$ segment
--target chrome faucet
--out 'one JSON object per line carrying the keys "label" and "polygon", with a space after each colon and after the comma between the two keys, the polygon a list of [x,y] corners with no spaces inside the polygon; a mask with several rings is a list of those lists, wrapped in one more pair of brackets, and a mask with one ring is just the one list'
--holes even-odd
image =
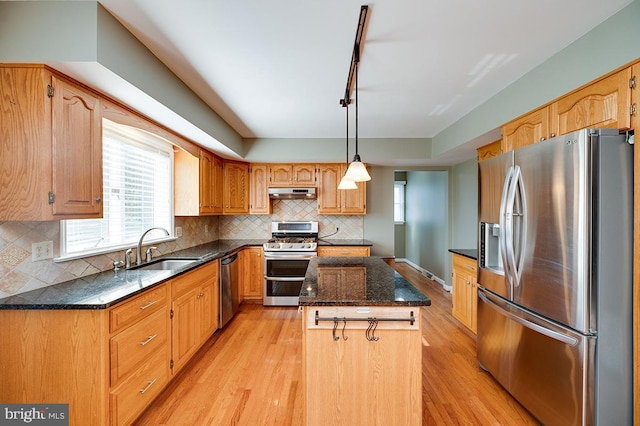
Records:
{"label": "chrome faucet", "polygon": [[136,257],[136,264],[139,265],[142,263],[142,243],[144,238],[147,234],[148,233],[153,230],[160,230],[164,231],[166,236],[168,236],[171,234],[165,228],[159,227],[154,227],[145,231],[140,238],[137,246]]}

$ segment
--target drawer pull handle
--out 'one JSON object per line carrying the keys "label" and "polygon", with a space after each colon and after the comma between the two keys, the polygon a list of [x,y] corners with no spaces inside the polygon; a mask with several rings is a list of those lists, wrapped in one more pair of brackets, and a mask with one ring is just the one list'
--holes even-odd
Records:
{"label": "drawer pull handle", "polygon": [[475,270],[475,268],[476,267],[472,266],[467,265],[466,267],[471,270]]}
{"label": "drawer pull handle", "polygon": [[141,344],[139,345],[144,346],[150,342],[157,337],[157,334],[155,334],[151,336],[148,336],[148,339],[139,343]]}
{"label": "drawer pull handle", "polygon": [[140,394],[142,394],[146,393],[149,389],[157,380],[157,378],[152,379],[154,380],[149,381],[147,386],[143,389],[140,389]]}
{"label": "drawer pull handle", "polygon": [[147,309],[148,308],[157,303],[157,300],[154,300],[143,306],[140,306],[140,309],[143,310]]}

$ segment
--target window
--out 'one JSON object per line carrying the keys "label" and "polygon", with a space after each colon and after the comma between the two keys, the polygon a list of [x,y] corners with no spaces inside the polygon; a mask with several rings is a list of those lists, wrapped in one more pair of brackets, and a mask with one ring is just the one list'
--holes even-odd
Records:
{"label": "window", "polygon": [[136,244],[144,231],[152,227],[163,227],[173,233],[173,146],[165,140],[147,132],[111,122],[103,119],[103,174],[104,214],[102,219],[86,219],[61,221],[61,256],[66,258],[78,257],[111,251]]}
{"label": "window", "polygon": [[405,223],[405,186],[406,182],[402,181],[394,181],[394,221],[397,223]]}

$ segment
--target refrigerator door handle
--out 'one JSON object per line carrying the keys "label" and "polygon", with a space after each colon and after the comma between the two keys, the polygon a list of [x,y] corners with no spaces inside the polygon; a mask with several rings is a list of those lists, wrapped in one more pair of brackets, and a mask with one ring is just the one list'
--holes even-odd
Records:
{"label": "refrigerator door handle", "polygon": [[511,299],[513,295],[513,285],[511,276],[510,265],[508,261],[507,227],[506,220],[508,216],[507,205],[508,196],[510,192],[514,169],[511,165],[507,170],[501,195],[499,223],[500,228],[499,241],[499,250],[502,261],[507,284],[507,294],[509,299]]}
{"label": "refrigerator door handle", "polygon": [[578,340],[572,337],[555,331],[529,321],[504,309],[489,299],[490,298],[481,291],[478,293],[478,297],[490,307],[506,317],[534,331],[571,346],[575,346],[579,343]]}
{"label": "refrigerator door handle", "polygon": [[[514,271],[514,283],[515,287],[519,287],[520,285],[524,263],[524,258],[523,253],[526,241],[527,220],[526,211],[526,199],[525,188],[521,170],[519,166],[515,166],[514,179],[514,198],[512,206],[512,222],[511,227],[512,248],[511,253]],[[515,212],[516,200],[518,196],[519,204],[519,211]],[[517,241],[514,232],[517,232]]]}

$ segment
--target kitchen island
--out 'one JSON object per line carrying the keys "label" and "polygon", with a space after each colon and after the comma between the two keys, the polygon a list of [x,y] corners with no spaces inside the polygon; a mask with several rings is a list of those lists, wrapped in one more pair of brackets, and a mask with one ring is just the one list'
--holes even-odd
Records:
{"label": "kitchen island", "polygon": [[310,260],[298,303],[303,311],[303,368],[305,395],[305,419],[308,426],[316,425],[387,424],[420,425],[422,421],[422,345],[421,309],[431,303],[429,299],[378,257],[318,257]]}

